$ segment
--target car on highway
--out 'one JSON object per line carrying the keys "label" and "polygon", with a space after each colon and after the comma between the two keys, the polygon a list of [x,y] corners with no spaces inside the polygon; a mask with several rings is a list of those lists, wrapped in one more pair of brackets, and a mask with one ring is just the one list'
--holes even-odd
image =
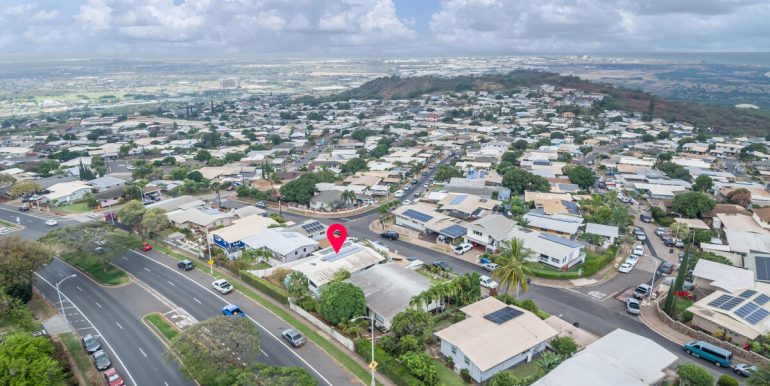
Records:
{"label": "car on highway", "polygon": [[650,285],[646,284],[641,284],[633,291],[633,296],[638,299],[641,299],[648,295],[652,292],[652,288]]}
{"label": "car on highway", "polygon": [[635,267],[639,260],[639,256],[637,255],[630,255],[626,258],[625,263],[628,263],[632,265],[632,267]]}
{"label": "car on highway", "polygon": [[673,264],[667,261],[663,261],[659,265],[657,269],[657,274],[661,276],[670,274],[672,273],[674,268]]}
{"label": "car on highway", "polygon": [[145,242],[142,247],[143,249],[143,251],[149,251],[153,249],[152,245],[149,244]]}
{"label": "car on highway", "polygon": [[495,263],[486,263],[482,265],[482,268],[486,271],[491,272],[499,268],[499,265]]}
{"label": "car on highway", "polygon": [[28,204],[24,203],[19,206],[19,210],[23,212],[28,211],[30,208]]}
{"label": "car on highway", "polygon": [[380,234],[381,237],[386,239],[393,240],[398,240],[399,238],[399,234],[395,231],[391,231],[393,230],[389,231],[386,231]]}
{"label": "car on highway", "polygon": [[92,359],[97,369],[101,371],[110,368],[112,364],[108,355],[103,350],[99,350],[92,354]]}
{"label": "car on highway", "polygon": [[58,221],[54,219],[50,219],[46,220],[45,224],[49,226],[54,226],[58,225]]}
{"label": "car on highway", "polygon": [[640,303],[639,300],[632,298],[627,298],[626,301],[626,309],[629,314],[639,315],[641,311],[640,307]]}
{"label": "car on highway", "polygon": [[181,261],[179,261],[177,265],[178,267],[179,268],[185,271],[192,270],[195,266],[193,262],[187,259]]}
{"label": "car on highway", "polygon": [[81,343],[84,349],[90,354],[95,352],[101,350],[101,345],[98,339],[90,334],[81,337]]}
{"label": "car on highway", "polygon": [[226,294],[232,291],[233,289],[232,285],[226,280],[224,279],[219,279],[212,282],[212,287],[222,294]]}
{"label": "car on highway", "polygon": [[628,273],[633,269],[633,265],[627,262],[625,262],[619,266],[618,267],[618,271],[622,273]]}
{"label": "car on highway", "polygon": [[104,372],[103,375],[108,386],[123,386],[124,382],[122,378],[118,373],[116,369],[112,368]]}
{"label": "car on highway", "polygon": [[655,234],[661,237],[663,237],[667,232],[666,228],[662,227],[657,227],[655,231]]}
{"label": "car on highway", "polygon": [[752,375],[757,369],[757,367],[753,365],[745,364],[740,364],[732,366],[732,368],[735,373],[744,377],[748,377]]}
{"label": "car on highway", "polygon": [[644,254],[644,249],[643,245],[636,245],[633,250],[632,254],[634,255],[641,256]]}
{"label": "car on highway", "polygon": [[652,217],[648,215],[643,213],[644,214],[640,214],[640,219],[641,221],[646,223],[650,223],[653,221]]}
{"label": "car on highway", "polygon": [[465,242],[467,243],[462,243],[458,245],[453,248],[455,254],[461,255],[468,251],[469,251],[473,248],[472,244]]}
{"label": "car on highway", "polygon": [[498,283],[494,280],[487,276],[483,275],[484,276],[480,276],[480,285],[483,287],[490,289],[494,289],[498,287]]}
{"label": "car on highway", "polygon": [[449,270],[449,267],[447,263],[443,261],[439,260],[432,263],[432,266],[438,268],[442,270]]}
{"label": "car on highway", "polygon": [[237,305],[232,304],[228,304],[222,308],[222,311],[223,315],[227,316],[240,317],[244,317],[245,315]]}
{"label": "car on highway", "polygon": [[297,348],[303,346],[306,342],[304,336],[294,329],[291,328],[286,330],[282,331],[281,335],[292,347]]}

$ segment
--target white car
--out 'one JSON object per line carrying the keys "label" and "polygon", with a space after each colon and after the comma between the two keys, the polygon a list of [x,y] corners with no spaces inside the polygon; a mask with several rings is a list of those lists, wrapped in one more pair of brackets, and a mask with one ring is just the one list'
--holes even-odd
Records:
{"label": "white car", "polygon": [[628,273],[633,269],[633,265],[627,262],[625,262],[618,267],[618,271],[622,273]]}
{"label": "white car", "polygon": [[394,197],[396,198],[400,198],[403,197],[404,193],[404,191],[402,190],[398,190],[394,193]]}
{"label": "white car", "polygon": [[495,263],[487,263],[482,266],[482,268],[486,271],[491,272],[499,268],[499,265]]}
{"label": "white car", "polygon": [[58,221],[54,219],[49,219],[44,223],[49,226],[54,226],[58,224]]}
{"label": "white car", "polygon": [[464,243],[457,245],[454,249],[454,253],[461,255],[468,251],[472,250],[472,245],[469,243]]}
{"label": "white car", "polygon": [[226,280],[224,279],[218,279],[212,283],[213,288],[223,294],[226,294],[232,291],[233,289],[232,285]]}
{"label": "white car", "polygon": [[631,255],[626,258],[625,263],[628,263],[632,265],[632,267],[636,267],[634,266],[638,263],[639,257],[640,256],[635,255]]}
{"label": "white car", "polygon": [[490,289],[494,289],[498,287],[498,283],[492,279],[487,276],[481,276],[480,279],[480,285],[483,287]]}
{"label": "white car", "polygon": [[405,205],[411,205],[412,203],[412,201],[407,199],[407,200],[402,201],[402,204]]}
{"label": "white car", "polygon": [[636,246],[635,246],[632,253],[634,254],[632,255],[642,256],[644,253],[644,248],[642,245],[638,245]]}

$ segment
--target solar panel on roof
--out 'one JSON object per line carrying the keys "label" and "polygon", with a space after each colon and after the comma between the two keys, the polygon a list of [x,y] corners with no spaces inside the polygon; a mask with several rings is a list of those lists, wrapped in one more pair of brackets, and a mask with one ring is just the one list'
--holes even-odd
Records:
{"label": "solar panel on roof", "polygon": [[331,262],[341,259],[354,254],[363,250],[363,248],[357,245],[349,245],[351,246],[346,246],[340,249],[339,253],[334,253],[333,249],[327,248],[329,250],[321,259],[322,261]]}
{"label": "solar panel on roof", "polygon": [[765,282],[770,282],[770,257],[766,256],[755,256],[755,261],[757,280]]}
{"label": "solar panel on roof", "polygon": [[755,311],[760,307],[753,303],[748,303],[746,304],[735,311],[735,314],[740,317],[745,319],[748,315]]}
{"label": "solar panel on roof", "polygon": [[505,307],[484,316],[484,318],[490,321],[499,325],[504,323],[524,313],[511,307]]}
{"label": "solar panel on roof", "polygon": [[708,306],[714,307],[718,307],[720,306],[732,298],[732,296],[728,295],[722,295],[717,298],[718,299],[712,300],[709,304],[708,302]]}
{"label": "solar panel on roof", "polygon": [[559,244],[564,245],[571,248],[577,248],[582,246],[582,245],[574,241],[563,238],[549,234],[543,233],[538,236],[539,237]]}
{"label": "solar panel on roof", "polygon": [[770,296],[768,296],[764,294],[760,294],[760,295],[756,297],[753,301],[755,303],[759,305],[763,305],[769,301],[770,301]]}
{"label": "solar panel on roof", "polygon": [[721,309],[725,310],[729,310],[735,307],[745,300],[744,299],[739,297],[733,297],[718,307]]}
{"label": "solar panel on roof", "polygon": [[770,313],[766,310],[762,308],[760,308],[746,318],[747,321],[753,325],[755,325],[767,317]]}
{"label": "solar panel on roof", "polygon": [[737,295],[742,298],[748,298],[756,294],[757,292],[758,291],[750,290],[745,290],[747,291],[743,291],[740,295]]}
{"label": "solar panel on roof", "polygon": [[320,222],[316,221],[314,221],[314,222],[302,225],[302,228],[305,232],[310,233],[314,233],[324,229],[324,227]]}
{"label": "solar panel on roof", "polygon": [[463,202],[467,197],[466,195],[462,195],[454,197],[450,203],[450,205],[457,205]]}
{"label": "solar panel on roof", "polygon": [[457,238],[463,236],[467,234],[467,229],[459,225],[452,225],[448,227],[443,229],[438,232],[452,238]]}
{"label": "solar panel on roof", "polygon": [[405,211],[404,210],[403,215],[414,219],[421,222],[426,222],[432,219],[434,217],[417,211],[412,209],[409,209]]}

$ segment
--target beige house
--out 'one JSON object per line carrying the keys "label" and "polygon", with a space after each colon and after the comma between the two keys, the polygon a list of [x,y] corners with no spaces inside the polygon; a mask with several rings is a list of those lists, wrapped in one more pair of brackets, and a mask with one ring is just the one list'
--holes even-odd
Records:
{"label": "beige house", "polygon": [[737,290],[733,292],[718,290],[703,298],[691,306],[686,310],[693,313],[692,325],[696,328],[707,332],[711,334],[724,333],[731,342],[740,346],[770,332],[770,284],[758,282],[752,288]]}

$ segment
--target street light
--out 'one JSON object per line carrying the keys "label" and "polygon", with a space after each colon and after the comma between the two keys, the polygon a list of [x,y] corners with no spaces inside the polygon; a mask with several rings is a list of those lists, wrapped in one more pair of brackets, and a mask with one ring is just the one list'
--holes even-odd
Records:
{"label": "street light", "polygon": [[371,373],[371,386],[375,386],[375,366],[373,365],[374,361],[375,330],[374,323],[375,319],[372,317],[364,316],[360,316],[350,320],[351,323],[361,319],[369,319],[371,322],[371,335],[372,339],[371,344],[371,361],[370,365]]}
{"label": "street light", "polygon": [[67,318],[64,309],[62,301],[62,295],[60,290],[59,289],[61,283],[70,278],[78,276],[76,274],[72,274],[72,275],[66,277],[60,280],[56,283],[56,290],[58,295],[61,312],[64,318],[65,322],[65,324],[68,324]]}

